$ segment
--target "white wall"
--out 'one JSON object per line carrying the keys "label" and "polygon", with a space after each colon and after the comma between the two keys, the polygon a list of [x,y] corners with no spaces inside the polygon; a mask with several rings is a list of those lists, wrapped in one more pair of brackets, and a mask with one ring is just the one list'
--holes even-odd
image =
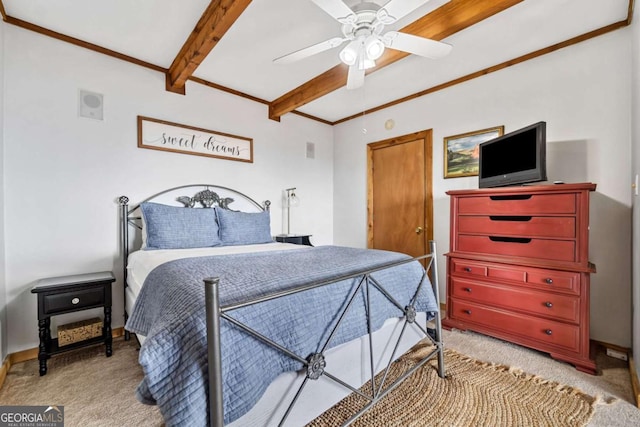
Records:
{"label": "white wall", "polygon": [[[636,7],[634,11],[633,22],[632,26],[633,50],[632,78],[633,90],[632,117],[636,118],[632,122],[632,180],[634,180],[636,175],[640,175],[640,120],[636,119],[640,116],[640,80],[638,77],[640,73],[640,9]],[[633,280],[633,321],[632,325],[633,349],[634,358],[636,365],[636,372],[640,374],[640,196],[635,195],[634,191],[633,199],[633,248],[632,252]],[[640,192],[638,188],[635,191]]]}
{"label": "white wall", "polygon": [[[282,233],[282,189],[295,186],[302,202],[292,215],[292,232],[312,233],[315,244],[332,243],[333,179],[333,129],[329,126],[294,115],[286,115],[280,123],[268,120],[266,106],[188,82],[186,97],[166,92],[164,75],[8,25],[5,29],[5,173],[5,184],[8,351],[14,352],[37,346],[36,296],[29,292],[36,280],[45,277],[113,269],[119,279],[114,289],[113,327],[123,326],[122,290],[118,240],[118,195],[127,195],[133,203],[169,187],[194,183],[213,183],[236,189],[259,201],[272,200],[272,234]],[[251,138],[254,142],[254,164],[137,148],[137,114]],[[105,121],[77,117],[78,92],[80,88],[104,94]],[[316,143],[316,159],[305,159],[306,141]]]}
{"label": "white wall", "polygon": [[[335,130],[334,161],[335,205],[334,226],[336,244],[366,247],[366,144],[433,127],[434,154],[434,236],[441,254],[449,250],[449,200],[445,192],[452,189],[478,188],[477,177],[443,179],[443,137],[500,125],[508,132],[541,120],[547,121],[548,153],[548,179],[569,182],[593,182],[598,184],[597,192],[592,195],[590,260],[597,265],[597,274],[592,275],[591,307],[591,337],[595,339],[624,346],[630,346],[630,270],[631,197],[629,193],[631,100],[631,59],[630,34],[628,30],[621,30],[509,68],[367,116],[338,125]],[[445,294],[445,260],[441,255],[439,262],[441,296]],[[397,124],[391,132],[384,129],[384,121],[393,118]]]}

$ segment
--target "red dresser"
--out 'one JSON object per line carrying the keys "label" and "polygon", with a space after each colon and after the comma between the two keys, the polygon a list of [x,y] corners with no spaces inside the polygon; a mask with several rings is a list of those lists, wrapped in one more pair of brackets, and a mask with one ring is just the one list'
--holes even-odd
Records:
{"label": "red dresser", "polygon": [[445,327],[479,332],[549,353],[553,357],[573,364],[579,370],[595,374],[595,363],[589,356],[589,318],[590,274],[595,272],[595,266],[588,261],[589,235],[589,195],[597,186],[591,183],[544,185],[471,190],[450,191],[451,209],[450,251],[447,255],[447,318],[442,321]]}

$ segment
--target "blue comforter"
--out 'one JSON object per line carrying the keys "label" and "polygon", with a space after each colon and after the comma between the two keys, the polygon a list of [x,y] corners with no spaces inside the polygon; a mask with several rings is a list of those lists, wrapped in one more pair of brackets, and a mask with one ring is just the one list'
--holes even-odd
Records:
{"label": "blue comforter", "polygon": [[[312,282],[339,277],[409,258],[401,253],[331,246],[294,250],[181,259],[165,263],[153,270],[146,279],[126,326],[126,330],[146,336],[138,358],[145,374],[136,394],[141,402],[158,405],[167,425],[205,426],[207,422],[207,365],[205,309],[203,277],[220,277],[220,304],[229,305]],[[348,279],[337,283],[235,310],[228,314],[304,358],[321,348],[347,299],[358,284],[358,279]],[[271,381],[283,372],[302,369],[301,363],[262,343],[223,319],[221,326],[224,415],[225,424],[233,421],[248,411],[259,399]],[[406,304],[414,294],[425,270],[417,261],[377,272],[372,275],[400,304]],[[332,347],[366,334],[364,294],[358,295],[331,343]],[[386,319],[404,315],[378,291],[370,292],[372,307],[372,327],[378,330]],[[416,310],[434,312],[438,309],[430,284],[424,283]]]}

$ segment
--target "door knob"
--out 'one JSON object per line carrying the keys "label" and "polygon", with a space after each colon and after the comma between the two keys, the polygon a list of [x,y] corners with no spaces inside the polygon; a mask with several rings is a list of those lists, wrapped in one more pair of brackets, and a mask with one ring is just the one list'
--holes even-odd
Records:
{"label": "door knob", "polygon": [[417,227],[415,231],[417,235],[418,234],[421,234],[423,230],[423,228],[421,227]]}

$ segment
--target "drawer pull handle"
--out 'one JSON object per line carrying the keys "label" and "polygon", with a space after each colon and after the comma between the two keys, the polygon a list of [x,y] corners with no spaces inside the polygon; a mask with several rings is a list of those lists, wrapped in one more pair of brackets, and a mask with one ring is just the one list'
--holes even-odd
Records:
{"label": "drawer pull handle", "polygon": [[470,289],[472,288],[466,287],[462,289],[465,290],[463,291],[470,293],[471,293],[472,290]]}
{"label": "drawer pull handle", "polygon": [[80,302],[79,298],[76,297],[72,299],[71,302],[72,304],[76,305]]}
{"label": "drawer pull handle", "polygon": [[525,244],[532,242],[532,238],[525,238],[511,237],[493,236],[489,236],[489,240],[496,242],[518,243]]}
{"label": "drawer pull handle", "polygon": [[468,315],[471,315],[471,310],[467,309],[466,309],[462,311],[464,312],[464,313]]}
{"label": "drawer pull handle", "polygon": [[463,270],[465,272],[472,272],[472,269],[469,267],[464,267]]}
{"label": "drawer pull handle", "polygon": [[532,216],[491,216],[489,217],[491,221],[503,221],[522,222],[527,222],[532,220]]}
{"label": "drawer pull handle", "polygon": [[549,278],[546,278],[545,280],[544,278],[544,282],[548,284],[553,284],[553,279]]}
{"label": "drawer pull handle", "polygon": [[543,304],[548,308],[552,308],[553,307],[553,303],[552,302],[548,302],[548,301]]}
{"label": "drawer pull handle", "polygon": [[532,195],[530,194],[525,194],[523,195],[504,195],[490,196],[491,201],[492,200],[498,201],[505,200],[526,200],[531,199]]}
{"label": "drawer pull handle", "polygon": [[543,332],[545,332],[545,334],[550,336],[552,335],[552,331],[551,329],[547,329]]}

